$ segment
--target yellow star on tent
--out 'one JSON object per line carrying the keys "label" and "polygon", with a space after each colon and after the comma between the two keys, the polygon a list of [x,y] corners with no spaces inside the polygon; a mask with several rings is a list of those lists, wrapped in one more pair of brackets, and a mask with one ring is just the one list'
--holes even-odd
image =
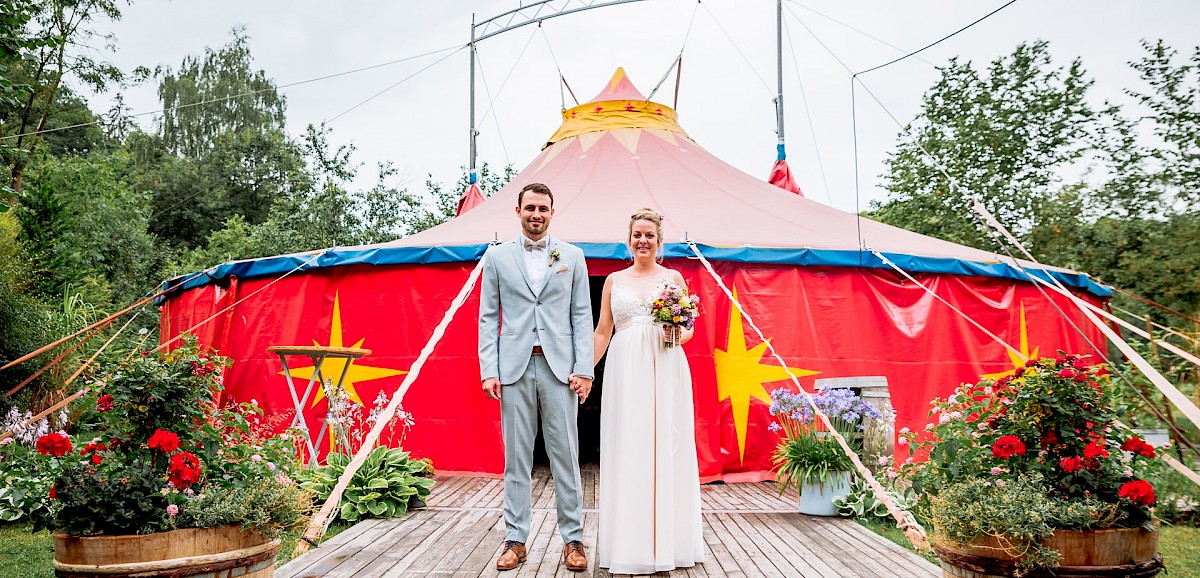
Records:
{"label": "yellow star on tent", "polygon": [[[352,360],[344,358],[328,358],[322,364],[320,373],[335,383],[345,369],[346,374],[342,384],[349,398],[359,405],[365,405],[356,390],[356,383],[406,374],[406,371],[352,364]],[[335,293],[335,299],[331,331],[329,339],[329,347],[344,347],[343,342],[340,308],[340,294]],[[306,380],[311,379],[315,369],[314,365],[291,369],[293,378]],[[322,387],[317,386],[312,403],[312,408],[325,397]],[[360,339],[352,347],[359,348],[364,344],[365,339]],[[319,342],[313,340],[313,345],[320,346]],[[347,370],[346,364],[351,365]]]}
{"label": "yellow star on tent", "polygon": [[[788,370],[797,377],[813,375],[821,372],[760,363],[767,350],[767,343],[761,343],[753,348],[747,349],[742,316],[735,305],[731,310],[729,337],[726,350],[714,349],[714,355],[719,401],[730,399],[739,447],[739,459],[744,459],[745,443],[750,399],[755,398],[769,405],[771,399],[762,384],[788,379]],[[735,300],[737,294],[735,289],[733,293]]]}
{"label": "yellow star on tent", "polygon": [[1030,353],[1027,331],[1025,312],[1023,302],[1020,303],[1019,351],[1026,357],[1023,359],[1011,350],[1005,349],[1013,365],[1013,368],[1005,371],[988,374],[983,374],[982,377],[997,380],[1014,374],[1017,369],[1023,367],[1027,359],[1033,359],[1037,358],[1040,347],[1035,347]]}

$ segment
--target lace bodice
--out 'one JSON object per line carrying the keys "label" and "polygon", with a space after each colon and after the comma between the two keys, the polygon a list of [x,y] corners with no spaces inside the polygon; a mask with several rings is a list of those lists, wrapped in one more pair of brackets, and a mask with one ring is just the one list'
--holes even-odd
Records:
{"label": "lace bodice", "polygon": [[650,307],[650,301],[665,278],[666,274],[657,277],[641,279],[614,277],[610,303],[616,332],[635,324],[644,325],[650,325],[654,323]]}

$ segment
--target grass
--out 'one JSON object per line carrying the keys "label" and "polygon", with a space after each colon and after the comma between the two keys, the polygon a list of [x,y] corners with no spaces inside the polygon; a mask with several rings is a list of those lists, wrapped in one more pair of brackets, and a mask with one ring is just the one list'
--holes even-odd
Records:
{"label": "grass", "polygon": [[934,554],[917,552],[909,541],[902,530],[897,527],[891,520],[882,520],[875,518],[856,518],[854,521],[896,544],[921,556],[932,563],[937,564],[937,559]]}
{"label": "grass", "polygon": [[1165,527],[1160,528],[1159,550],[1163,557],[1164,563],[1169,571],[1170,578],[1200,578],[1200,528],[1180,526]]}
{"label": "grass", "polygon": [[31,534],[31,523],[0,524],[0,576],[7,578],[54,578],[53,563],[53,539],[47,531]]}
{"label": "grass", "polygon": [[[1159,549],[1169,573],[1170,578],[1200,578],[1200,528],[1181,526],[1162,526],[1159,538]],[[889,540],[911,551],[915,551],[901,530],[889,521],[874,519],[854,519],[857,523],[871,530]],[[936,564],[936,556],[929,554],[922,556]]]}

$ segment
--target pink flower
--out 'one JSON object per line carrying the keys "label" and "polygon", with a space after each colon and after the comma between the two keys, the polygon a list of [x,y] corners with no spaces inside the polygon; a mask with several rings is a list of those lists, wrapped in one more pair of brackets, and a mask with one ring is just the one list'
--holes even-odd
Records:
{"label": "pink flower", "polygon": [[260,455],[256,454],[252,456],[251,457],[251,461],[258,463],[262,461],[262,457]]}
{"label": "pink flower", "polygon": [[172,517],[176,516],[179,512],[179,506],[173,504],[169,504],[166,509],[168,516]]}
{"label": "pink flower", "polygon": [[1006,482],[1002,479],[998,479],[997,481],[996,479],[996,485],[999,487],[1004,487],[1006,486]]}
{"label": "pink flower", "polygon": [[992,467],[990,471],[991,475],[999,475],[1001,474],[1003,470],[999,467]]}

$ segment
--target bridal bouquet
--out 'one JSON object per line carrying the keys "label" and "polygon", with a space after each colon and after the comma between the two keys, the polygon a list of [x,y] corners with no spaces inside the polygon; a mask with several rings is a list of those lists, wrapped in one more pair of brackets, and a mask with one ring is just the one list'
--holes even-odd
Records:
{"label": "bridal bouquet", "polygon": [[[652,315],[657,322],[667,327],[681,327],[685,329],[692,329],[699,314],[698,306],[700,302],[696,296],[689,295],[685,289],[674,283],[664,283],[650,304]],[[678,345],[679,333],[675,331],[671,331],[668,338],[664,340],[664,346],[671,347]]]}

